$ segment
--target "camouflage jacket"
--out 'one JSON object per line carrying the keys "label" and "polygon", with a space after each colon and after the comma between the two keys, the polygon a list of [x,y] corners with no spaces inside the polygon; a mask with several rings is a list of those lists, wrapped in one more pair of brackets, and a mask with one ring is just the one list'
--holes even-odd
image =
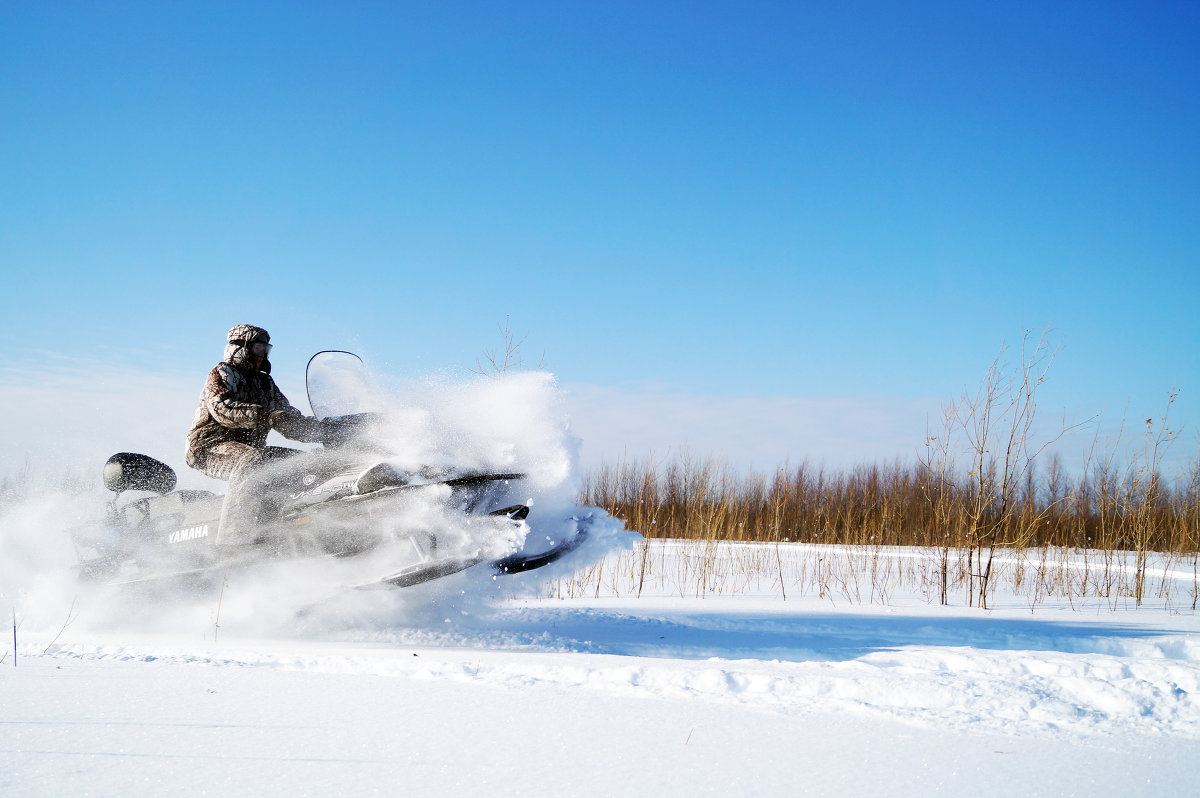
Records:
{"label": "camouflage jacket", "polygon": [[196,412],[187,437],[186,461],[189,466],[200,469],[204,467],[208,451],[217,444],[230,441],[242,443],[260,449],[265,446],[268,433],[272,428],[291,440],[314,442],[320,440],[322,425],[317,419],[305,416],[289,403],[270,376],[270,363],[265,359],[257,369],[244,346],[229,344],[225,351],[225,360],[211,370],[201,394]]}

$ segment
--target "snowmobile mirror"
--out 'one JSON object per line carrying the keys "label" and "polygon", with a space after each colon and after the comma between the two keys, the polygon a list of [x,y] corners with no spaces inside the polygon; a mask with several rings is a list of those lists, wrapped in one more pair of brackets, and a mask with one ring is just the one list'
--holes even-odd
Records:
{"label": "snowmobile mirror", "polygon": [[127,490],[143,490],[165,495],[175,488],[177,480],[176,474],[169,466],[153,458],[141,454],[124,452],[115,454],[106,461],[103,470],[103,480],[106,487],[113,492],[120,493]]}

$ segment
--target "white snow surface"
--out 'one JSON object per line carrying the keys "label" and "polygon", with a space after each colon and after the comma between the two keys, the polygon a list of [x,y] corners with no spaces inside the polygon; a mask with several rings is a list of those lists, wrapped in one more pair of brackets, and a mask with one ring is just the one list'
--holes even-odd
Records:
{"label": "white snow surface", "polygon": [[[181,613],[159,603],[176,628],[149,634],[139,613],[98,621],[83,604],[54,624],[20,617],[18,660],[0,662],[0,791],[3,795],[476,795],[929,795],[1192,795],[1200,756],[1200,623],[1193,611],[1105,604],[1075,609],[1047,600],[1031,611],[1024,598],[998,595],[991,610],[938,606],[917,595],[892,595],[885,606],[749,589],[737,594],[689,596],[663,590],[632,596],[632,579],[588,582],[591,574],[622,569],[620,552],[581,576],[523,574],[488,594],[471,572],[413,591],[369,592],[311,609],[272,630],[222,619],[212,598],[189,598],[209,611]],[[563,578],[587,584],[588,597],[563,598]],[[651,543],[667,559],[687,547]],[[810,556],[815,549],[796,546],[788,556]]]}

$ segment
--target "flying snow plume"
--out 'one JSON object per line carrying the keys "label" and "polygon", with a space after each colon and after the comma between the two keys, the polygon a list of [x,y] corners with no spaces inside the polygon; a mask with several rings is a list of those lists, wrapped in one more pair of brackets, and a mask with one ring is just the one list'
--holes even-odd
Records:
{"label": "flying snow plume", "polygon": [[[0,512],[0,601],[15,608],[21,623],[44,631],[74,623],[75,628],[150,631],[202,636],[276,634],[320,635],[405,628],[445,634],[463,617],[482,618],[499,598],[533,590],[551,576],[619,546],[628,547],[638,536],[598,509],[577,506],[581,480],[575,468],[580,444],[569,432],[565,404],[553,376],[543,371],[402,381],[343,363],[310,371],[309,400],[318,418],[372,413],[369,440],[380,461],[399,474],[520,474],[524,477],[503,483],[503,503],[529,506],[530,516],[521,523],[501,523],[484,515],[465,516],[448,508],[449,488],[430,487],[372,514],[368,523],[385,525],[391,541],[383,554],[414,550],[434,532],[440,553],[468,552],[486,560],[526,549],[534,553],[568,538],[580,523],[588,523],[590,536],[585,545],[548,569],[499,577],[486,563],[427,583],[401,589],[358,589],[377,583],[376,556],[285,558],[223,573],[107,585],[79,582],[73,530],[88,527],[92,534],[105,534],[105,506],[114,497],[96,485],[80,491],[24,483],[19,491],[7,490]],[[131,491],[120,496],[123,503],[154,494]],[[200,482],[218,494],[226,490],[221,482]],[[292,445],[272,432],[272,445]],[[132,426],[127,431],[132,442],[142,438]]]}
{"label": "flying snow plume", "polygon": [[0,507],[0,615],[7,616],[12,612],[18,617],[22,626],[40,630],[63,624],[77,615],[82,592],[76,578],[76,558],[69,535],[70,529],[94,513],[94,504],[102,504],[106,499],[100,491],[70,492],[29,475],[7,478]]}
{"label": "flying snow plume", "polygon": [[461,379],[433,377],[417,381],[397,381],[380,374],[356,374],[352,369],[332,379],[342,394],[359,390],[365,400],[339,404],[312,399],[318,416],[363,412],[381,413],[384,421],[374,434],[391,454],[387,461],[400,470],[445,469],[467,472],[524,474],[518,489],[526,491],[508,498],[532,508],[523,533],[526,547],[535,552],[571,535],[580,519],[588,516],[590,536],[582,548],[561,562],[526,575],[501,577],[484,567],[470,569],[448,577],[400,591],[342,593],[299,617],[296,624],[308,630],[320,625],[323,611],[370,629],[386,629],[400,619],[407,625],[422,625],[445,632],[464,616],[479,620],[499,596],[525,593],[581,563],[597,559],[615,547],[629,548],[641,536],[624,531],[623,524],[597,508],[578,507],[581,480],[576,467],[580,441],[569,433],[566,406],[553,375],[543,372],[518,372]]}

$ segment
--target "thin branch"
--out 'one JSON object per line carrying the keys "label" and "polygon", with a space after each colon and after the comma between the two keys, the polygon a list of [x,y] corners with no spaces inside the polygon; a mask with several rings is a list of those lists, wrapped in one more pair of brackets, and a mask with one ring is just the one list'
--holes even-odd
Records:
{"label": "thin branch", "polygon": [[50,649],[62,635],[70,624],[79,616],[75,611],[75,605],[78,597],[73,597],[72,603],[68,611],[67,617],[59,631],[50,642],[43,651],[43,655],[49,652]]}

